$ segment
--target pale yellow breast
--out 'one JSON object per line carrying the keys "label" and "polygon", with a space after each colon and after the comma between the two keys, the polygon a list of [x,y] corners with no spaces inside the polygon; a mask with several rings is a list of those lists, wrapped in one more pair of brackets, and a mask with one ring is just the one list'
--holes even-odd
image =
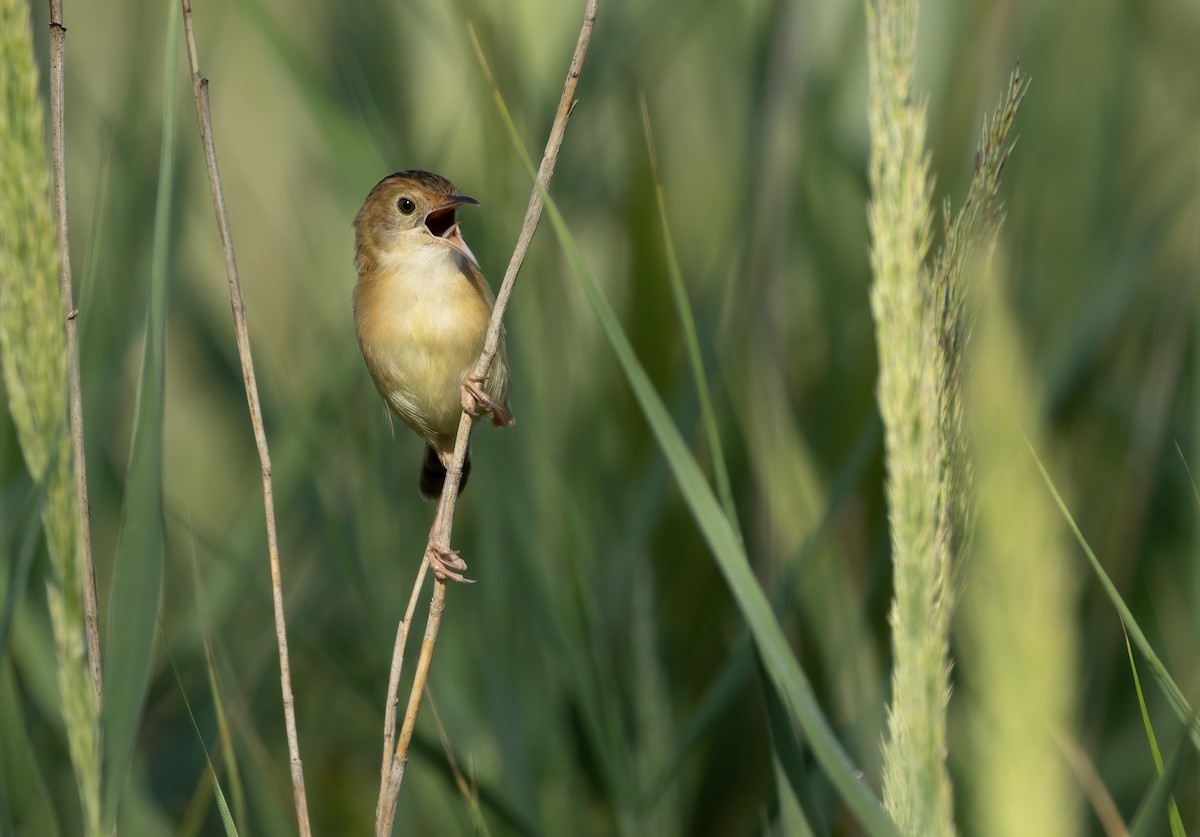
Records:
{"label": "pale yellow breast", "polygon": [[386,255],[369,275],[361,276],[353,294],[356,329],[367,366],[381,395],[397,417],[440,449],[455,435],[461,411],[461,387],[464,378],[482,351],[492,300],[482,277],[447,247],[431,244],[416,248],[411,256]]}

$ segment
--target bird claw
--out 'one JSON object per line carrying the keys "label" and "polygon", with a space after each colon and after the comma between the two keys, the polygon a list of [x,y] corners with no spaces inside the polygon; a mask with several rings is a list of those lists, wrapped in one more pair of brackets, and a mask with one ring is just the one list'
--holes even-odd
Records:
{"label": "bird claw", "polygon": [[472,416],[478,416],[481,410],[490,414],[494,424],[500,426],[512,423],[513,418],[511,412],[492,398],[483,388],[485,377],[469,373],[463,381],[461,400],[463,410]]}
{"label": "bird claw", "polygon": [[448,579],[461,583],[475,583],[475,580],[466,578],[461,572],[467,570],[467,565],[458,552],[440,544],[431,544],[426,551],[426,559],[438,579],[444,581]]}

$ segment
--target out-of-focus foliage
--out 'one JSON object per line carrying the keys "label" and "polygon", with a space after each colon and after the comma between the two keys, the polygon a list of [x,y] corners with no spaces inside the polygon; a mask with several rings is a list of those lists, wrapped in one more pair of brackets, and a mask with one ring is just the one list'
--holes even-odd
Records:
{"label": "out-of-focus foliage", "polygon": [[[886,615],[892,589],[868,285],[865,16],[862,2],[653,2],[604,5],[551,191],[657,389],[705,466],[708,447],[674,304],[638,97],[645,92],[675,247],[691,301],[747,550],[835,730],[876,794],[890,667]],[[466,26],[473,23],[528,148],[542,146],[580,21],[576,4],[537,0],[335,4],[212,0],[194,8],[273,458],[299,729],[314,827],[320,833],[369,833],[378,778],[382,707],[392,641],[434,510],[416,496],[420,442],[389,425],[360,358],[350,319],[352,216],[372,184],[391,171],[420,166],[446,175],[484,207],[464,212],[464,233],[489,277],[498,282],[519,227],[530,186],[472,56]],[[560,248],[547,228],[535,241],[508,318],[517,426],[475,435],[473,480],[461,503],[455,540],[480,584],[451,590],[430,682],[433,702],[491,833],[745,834],[773,827],[778,814],[767,715],[743,624]],[[1040,401],[1032,407],[1081,527],[1185,694],[1197,680],[1200,577],[1194,557],[1197,507],[1184,464],[1198,461],[1194,343],[1200,251],[1200,12],[1182,0],[922,3],[916,88],[927,93],[935,194],[964,198],[980,123],[1005,90],[1017,58],[1033,82],[1015,127],[1020,140],[1004,171],[1006,299]],[[190,120],[178,135],[170,240],[164,454],[166,560],[161,620],[241,833],[286,834],[292,822],[257,468],[200,148]],[[160,74],[168,3],[67,3],[68,158],[95,551],[105,625],[144,339],[163,101]],[[1128,821],[1155,778],[1115,611],[1074,551],[1082,669],[1062,672],[1082,699],[1072,736]],[[130,835],[220,830],[205,760],[162,652],[156,658],[122,822]],[[43,581],[50,571],[40,558],[20,602],[8,648],[29,741],[65,831],[81,821],[55,691]],[[467,833],[473,822],[426,711],[397,817],[408,833]],[[30,484],[7,412],[0,419],[0,553],[4,579],[26,533]],[[817,833],[855,833],[841,803],[810,757],[799,803]],[[208,631],[245,803],[232,797],[200,626]],[[1188,766],[1174,792],[1185,826],[1200,828],[1195,766]],[[1158,692],[1146,689],[1149,712],[1166,751],[1180,726]],[[970,794],[954,799],[963,830],[972,819]],[[45,7],[32,4],[35,34],[45,32]]]}

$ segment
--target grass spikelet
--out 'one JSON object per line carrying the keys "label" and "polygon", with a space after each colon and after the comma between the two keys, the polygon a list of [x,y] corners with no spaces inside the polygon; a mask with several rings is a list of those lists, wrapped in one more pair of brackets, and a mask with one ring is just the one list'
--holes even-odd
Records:
{"label": "grass spikelet", "polygon": [[869,212],[874,280],[870,295],[879,351],[877,398],[886,429],[887,497],[891,517],[894,591],[890,620],[893,632],[894,669],[884,756],[884,803],[902,833],[939,836],[954,833],[950,784],[946,769],[946,706],[949,688],[948,635],[951,609],[949,527],[939,511],[946,492],[938,414],[943,366],[928,298],[930,284],[925,259],[929,247],[931,178],[925,148],[925,106],[913,93],[917,7],[915,0],[868,4],[868,36],[870,65],[869,118],[872,140],[870,171],[872,198]]}
{"label": "grass spikelet", "polygon": [[932,304],[939,349],[943,359],[938,414],[944,449],[946,508],[952,530],[952,553],[963,554],[969,547],[974,518],[970,507],[971,465],[964,428],[961,392],[962,364],[975,315],[970,305],[969,272],[988,263],[1004,216],[998,193],[1001,176],[1013,146],[1009,139],[1018,110],[1030,83],[1017,66],[1010,78],[1009,87],[990,120],[984,119],[975,160],[975,168],[966,199],[958,213],[952,217],[948,198],[943,207],[944,239],[932,269]]}
{"label": "grass spikelet", "polygon": [[68,437],[66,431],[66,341],[61,317],[62,303],[57,282],[58,260],[50,211],[50,175],[43,143],[44,113],[39,100],[27,5],[16,0],[0,0],[0,60],[5,68],[0,94],[0,148],[5,149],[0,161],[0,351],[11,413],[27,468],[35,481],[47,487],[43,521],[50,561],[47,591],[56,655],[58,683],[71,760],[75,771],[88,835],[100,833],[97,707],[89,680],[82,614],[82,580],[77,557],[79,538]]}

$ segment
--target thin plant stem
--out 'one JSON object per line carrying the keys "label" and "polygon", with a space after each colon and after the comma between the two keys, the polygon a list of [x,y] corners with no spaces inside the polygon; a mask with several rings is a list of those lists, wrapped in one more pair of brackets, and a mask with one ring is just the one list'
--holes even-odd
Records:
{"label": "thin plant stem", "polygon": [[[504,314],[512,295],[515,282],[541,218],[544,203],[542,195],[549,187],[570,115],[575,105],[575,92],[597,17],[598,0],[587,0],[580,32],[528,205],[521,231],[502,282],[486,335],[484,349],[473,370],[476,377],[485,377],[498,349]],[[446,582],[436,577],[426,627],[403,722],[377,808],[376,836],[385,837],[392,831],[399,792],[445,606]],[[448,468],[440,502],[425,551],[449,549],[459,486],[474,416],[465,409],[460,420],[452,462]],[[472,43],[494,97],[499,101],[499,90],[472,30]],[[388,680],[398,682],[403,650],[398,639],[398,651],[393,654],[393,669]],[[389,710],[394,713],[392,698],[389,694]],[[400,631],[407,639],[407,628]],[[415,590],[420,587],[420,572]],[[385,743],[390,747],[390,735]]]}
{"label": "thin plant stem", "polygon": [[275,624],[280,670],[281,689],[295,807],[300,837],[311,837],[302,764],[296,727],[294,703],[291,681],[278,542],[275,519],[270,457],[254,370],[243,295],[237,270],[230,226],[225,205],[213,134],[207,80],[200,75],[190,0],[181,0],[187,53],[213,205],[225,260],[236,339],[255,440],[260,460]]}
{"label": "thin plant stem", "polygon": [[65,53],[66,29],[63,23],[62,0],[49,0],[50,18],[49,62],[50,66],[51,141],[55,224],[59,251],[59,285],[64,308],[68,375],[68,408],[79,527],[79,559],[81,563],[82,598],[90,675],[97,713],[102,702],[103,692],[96,585],[90,530],[90,507],[88,497],[79,352],[77,311],[75,307],[69,243],[65,140]]}
{"label": "thin plant stem", "polygon": [[411,592],[405,614],[398,627],[389,677],[385,713],[379,801],[377,807],[377,821],[382,813],[382,807],[387,791],[395,747],[396,731],[396,710],[398,703],[398,691],[403,662],[403,657],[417,601],[425,579],[429,565],[428,561],[422,561]]}

